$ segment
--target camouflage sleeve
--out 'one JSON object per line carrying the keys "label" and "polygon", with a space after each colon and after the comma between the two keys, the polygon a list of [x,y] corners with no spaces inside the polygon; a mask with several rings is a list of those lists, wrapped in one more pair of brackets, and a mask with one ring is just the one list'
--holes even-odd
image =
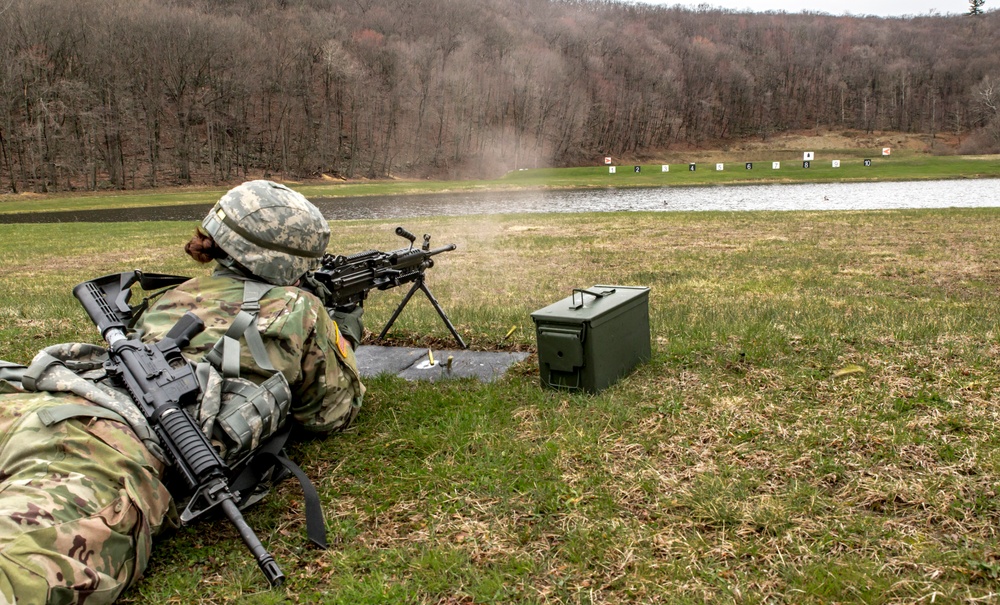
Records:
{"label": "camouflage sleeve", "polygon": [[314,432],[329,432],[346,428],[357,414],[365,389],[360,379],[353,349],[341,334],[336,323],[323,311],[317,311],[315,327],[307,336],[303,344],[301,373],[299,381],[292,385],[294,393],[292,415],[306,430]]}

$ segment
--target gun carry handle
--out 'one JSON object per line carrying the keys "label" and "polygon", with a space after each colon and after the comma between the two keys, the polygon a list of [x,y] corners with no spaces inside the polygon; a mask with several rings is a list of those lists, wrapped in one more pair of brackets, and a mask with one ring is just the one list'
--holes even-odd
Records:
{"label": "gun carry handle", "polygon": [[411,244],[415,242],[416,236],[401,226],[398,226],[395,230],[396,234],[408,240]]}
{"label": "gun carry handle", "polygon": [[[577,310],[583,307],[584,303],[584,294],[588,294],[600,299],[607,295],[615,293],[615,289],[605,290],[601,292],[597,292],[585,289],[574,288],[572,293],[570,309]],[[576,294],[580,292],[580,302],[576,304]]]}

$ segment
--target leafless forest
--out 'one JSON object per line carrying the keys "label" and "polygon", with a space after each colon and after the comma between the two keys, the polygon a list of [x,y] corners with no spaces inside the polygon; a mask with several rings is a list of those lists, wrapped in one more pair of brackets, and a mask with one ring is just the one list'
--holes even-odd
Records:
{"label": "leafless forest", "polygon": [[581,0],[8,0],[0,2],[0,191],[126,188],[234,181],[253,174],[278,177],[495,176],[513,168],[589,164],[606,155],[641,159],[669,149],[704,147],[810,128],[961,134],[965,153],[1000,150],[1000,10],[974,16],[891,18],[692,10]]}

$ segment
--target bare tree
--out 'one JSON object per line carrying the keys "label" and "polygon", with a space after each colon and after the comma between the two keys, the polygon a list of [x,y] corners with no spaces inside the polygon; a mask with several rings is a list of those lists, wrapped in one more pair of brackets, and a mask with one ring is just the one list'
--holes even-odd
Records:
{"label": "bare tree", "polygon": [[299,0],[156,1],[152,0],[0,0],[0,186],[7,190],[160,186],[164,184],[224,181],[264,174],[287,176],[494,175],[512,167],[579,164],[607,154],[646,157],[679,143],[698,145],[821,127],[961,133],[968,145],[991,140],[996,123],[991,78],[1000,72],[1000,12],[981,12],[977,18],[930,16],[901,19],[727,12],[705,6],[694,10],[592,0]]}
{"label": "bare tree", "polygon": [[979,116],[982,121],[985,131],[992,141],[995,147],[1000,148],[1000,80],[987,75],[974,90],[974,102]]}

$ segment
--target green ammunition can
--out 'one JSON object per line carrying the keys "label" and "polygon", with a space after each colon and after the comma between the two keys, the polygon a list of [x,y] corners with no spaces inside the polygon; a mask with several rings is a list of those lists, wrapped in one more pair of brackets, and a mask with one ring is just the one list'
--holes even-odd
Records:
{"label": "green ammunition can", "polygon": [[534,312],[530,315],[535,323],[541,385],[545,387],[575,391],[580,390],[595,393],[609,386],[627,374],[638,364],[649,360],[651,356],[648,301],[649,287],[610,285],[596,285],[587,289],[574,289],[571,296]]}

